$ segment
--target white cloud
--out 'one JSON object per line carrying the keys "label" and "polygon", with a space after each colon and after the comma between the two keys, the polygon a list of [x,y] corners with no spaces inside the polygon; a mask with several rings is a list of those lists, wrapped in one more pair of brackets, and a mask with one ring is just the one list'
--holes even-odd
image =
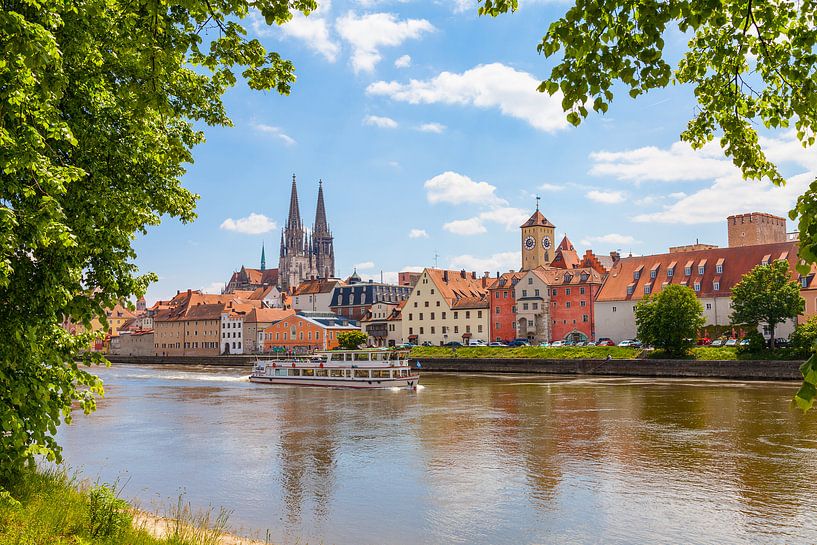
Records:
{"label": "white cloud", "polygon": [[[398,272],[394,271],[383,271],[382,274],[382,282],[389,284],[396,284],[398,281]],[[359,273],[359,275],[364,282],[371,280],[375,282],[381,282],[381,273],[378,273],[373,274]]]}
{"label": "white cloud", "polygon": [[277,228],[277,224],[266,216],[262,214],[252,213],[249,216],[237,219],[227,218],[221,223],[220,228],[225,230],[232,231],[244,234],[254,235],[261,234],[271,231]]}
{"label": "white cloud", "polygon": [[722,222],[729,215],[754,211],[768,212],[785,216],[793,206],[798,196],[804,192],[815,178],[817,172],[807,172],[792,176],[784,187],[777,187],[766,181],[746,181],[739,175],[726,176],[716,179],[713,184],[690,194],[664,207],[661,211],[636,215],[633,219],[638,222],[651,222],[675,224],[692,224]]}
{"label": "white cloud", "polygon": [[624,193],[620,191],[605,191],[591,190],[586,195],[590,200],[605,204],[614,204],[623,202],[625,199]]}
{"label": "white cloud", "polygon": [[565,190],[565,185],[560,185],[548,183],[543,183],[537,188],[543,191],[553,192],[557,192]]}
{"label": "white cloud", "polygon": [[418,238],[429,238],[429,236],[426,230],[414,228],[409,231],[409,238],[415,239]]}
{"label": "white cloud", "polygon": [[366,261],[364,262],[358,263],[354,265],[354,268],[361,270],[365,270],[374,268],[375,264],[371,261]]}
{"label": "white cloud", "polygon": [[283,130],[278,127],[266,124],[253,122],[251,125],[253,129],[259,132],[273,136],[281,140],[288,146],[296,144],[295,140],[283,132]]}
{"label": "white cloud", "polygon": [[411,57],[406,54],[399,57],[395,60],[394,65],[397,68],[406,68],[410,66],[412,61]]}
{"label": "white cloud", "polygon": [[353,50],[351,60],[353,68],[356,72],[364,71],[369,72],[373,71],[376,65],[381,60],[380,47],[397,46],[409,39],[417,39],[424,33],[434,31],[434,26],[428,21],[424,19],[417,19],[399,20],[395,15],[388,13],[375,13],[359,15],[351,11],[339,18],[336,23],[336,28],[341,37],[351,45]]}
{"label": "white cloud", "polygon": [[[335,62],[341,47],[331,38],[329,24],[327,16],[331,8],[331,0],[321,0],[317,9],[308,16],[306,16],[299,12],[295,12],[292,19],[278,28],[280,33],[287,37],[293,38],[302,42],[308,47],[331,62]],[[252,24],[255,33],[261,36],[268,36],[274,34],[274,30],[266,24],[262,16],[257,11],[253,9]]]}
{"label": "white cloud", "polygon": [[363,121],[364,124],[372,126],[376,126],[382,128],[394,128],[398,127],[398,124],[395,120],[388,117],[377,116],[371,115],[367,115]]}
{"label": "white cloud", "polygon": [[498,271],[502,272],[517,269],[519,265],[519,256],[518,252],[503,252],[496,253],[488,257],[478,257],[468,254],[452,257],[450,261],[449,267],[453,269],[464,269],[468,271],[478,271],[480,272],[489,271],[493,272]]}
{"label": "white cloud", "polygon": [[415,104],[429,104],[436,103],[474,106],[480,108],[497,108],[505,115],[526,121],[535,128],[547,132],[554,132],[568,127],[561,104],[562,96],[559,91],[553,96],[536,91],[540,81],[527,72],[518,71],[499,62],[475,67],[462,73],[443,72],[429,80],[411,80],[407,83],[377,81],[368,86],[367,93],[389,97],[393,100]]}
{"label": "white cloud", "polygon": [[455,220],[444,224],[442,228],[454,234],[468,236],[480,234],[487,232],[487,230],[480,219],[476,217],[462,220]]}
{"label": "white cloud", "polygon": [[593,244],[612,245],[625,245],[637,243],[639,242],[633,236],[614,233],[598,236],[590,236],[580,241],[583,246],[592,246]]}
{"label": "white cloud", "polygon": [[693,150],[686,142],[675,142],[668,150],[651,146],[620,152],[603,151],[591,153],[589,158],[595,163],[590,170],[590,174],[637,182],[650,181],[663,181],[667,182],[697,180],[705,180],[734,173],[736,170],[730,161],[725,160],[719,144],[715,141],[708,143],[700,151]]}
{"label": "white cloud", "polygon": [[434,122],[429,123],[425,123],[419,126],[417,129],[423,132],[428,132],[435,133],[439,134],[445,131],[446,126],[442,124]]}
{"label": "white cloud", "polygon": [[215,281],[199,288],[203,293],[214,294],[220,294],[225,286],[224,281]]}
{"label": "white cloud", "polygon": [[497,197],[495,193],[496,187],[486,182],[476,182],[467,176],[451,171],[447,171],[428,180],[424,184],[427,194],[427,201],[433,204],[444,202],[455,204],[466,203],[485,205],[501,205],[508,204],[504,200]]}

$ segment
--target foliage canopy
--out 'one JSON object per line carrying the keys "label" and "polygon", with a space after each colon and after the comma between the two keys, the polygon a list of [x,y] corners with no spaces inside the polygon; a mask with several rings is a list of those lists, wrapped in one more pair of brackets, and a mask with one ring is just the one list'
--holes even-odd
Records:
{"label": "foliage canopy", "polygon": [[791,280],[788,261],[777,260],[767,265],[758,265],[745,275],[732,289],[732,310],[731,321],[735,324],[746,324],[753,327],[763,324],[769,326],[772,342],[771,347],[774,348],[775,327],[787,319],[794,319],[804,311],[805,303],[800,294],[800,287],[796,281]]}
{"label": "foliage canopy", "polygon": [[353,350],[358,348],[367,342],[368,338],[367,334],[361,331],[348,331],[337,334],[337,339],[341,348]]}
{"label": "foliage canopy", "polygon": [[90,332],[73,336],[60,325],[65,321],[88,328],[95,317],[105,322],[104,309],[142,293],[155,275],[138,273],[131,241],[166,215],[191,222],[197,197],[182,187],[179,180],[192,160],[191,149],[205,138],[196,125],[231,125],[220,97],[241,75],[252,89],[288,93],[295,78],[293,65],[247,36],[240,22],[255,7],[269,24],[286,22],[295,10],[307,13],[316,7],[315,0],[171,0],[167,2],[110,0],[4,0],[0,19],[0,301],[0,483],[40,453],[50,460],[60,460],[60,449],[53,436],[61,420],[69,421],[74,401],[87,413],[95,408],[94,394],[102,394],[101,381],[79,365],[105,362],[101,356],[84,351],[94,338]]}
{"label": "foliage canopy", "polygon": [[668,286],[657,293],[645,298],[635,306],[635,317],[638,337],[644,343],[665,351],[670,355],[679,356],[685,354],[693,344],[700,328],[704,326],[703,308],[694,291],[689,287],[675,284]]}

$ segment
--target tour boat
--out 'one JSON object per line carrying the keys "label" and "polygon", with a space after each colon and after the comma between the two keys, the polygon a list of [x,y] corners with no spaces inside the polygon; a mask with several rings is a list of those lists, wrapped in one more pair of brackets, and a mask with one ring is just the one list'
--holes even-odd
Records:
{"label": "tour boat", "polygon": [[321,352],[305,357],[289,357],[278,359],[258,360],[255,364],[249,381],[259,383],[348,388],[401,388],[416,389],[419,383],[419,371],[412,369],[407,359],[408,351],[380,350],[334,350]]}

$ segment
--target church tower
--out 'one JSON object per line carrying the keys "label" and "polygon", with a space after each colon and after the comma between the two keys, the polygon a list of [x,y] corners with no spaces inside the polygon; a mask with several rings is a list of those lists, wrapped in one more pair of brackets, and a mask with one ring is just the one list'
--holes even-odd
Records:
{"label": "church tower", "polygon": [[317,274],[321,278],[329,278],[334,277],[335,271],[333,237],[328,225],[326,214],[322,184],[322,180],[319,180],[319,186],[315,219],[313,226],[311,244],[314,257],[314,264]]}
{"label": "church tower", "polygon": [[538,208],[538,197],[536,212],[521,227],[521,247],[522,263],[521,270],[526,271],[542,266],[549,266],[555,256],[554,249],[555,226],[545,218]]}
{"label": "church tower", "polygon": [[293,175],[292,180],[289,214],[285,225],[282,231],[279,266],[279,281],[282,291],[287,291],[299,285],[301,281],[315,275],[314,266],[311,253],[309,251],[308,237],[301,220],[295,175]]}

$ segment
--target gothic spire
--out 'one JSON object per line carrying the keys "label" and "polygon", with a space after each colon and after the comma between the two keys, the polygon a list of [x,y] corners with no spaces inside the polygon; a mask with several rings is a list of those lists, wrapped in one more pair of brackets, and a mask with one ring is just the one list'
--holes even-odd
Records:
{"label": "gothic spire", "polygon": [[319,180],[319,188],[317,202],[315,221],[313,232],[319,235],[323,235],[328,234],[329,230],[326,215],[322,185],[322,180]]}
{"label": "gothic spire", "polygon": [[302,225],[300,216],[295,173],[292,177],[291,195],[289,213],[287,224],[288,229],[299,229]]}

